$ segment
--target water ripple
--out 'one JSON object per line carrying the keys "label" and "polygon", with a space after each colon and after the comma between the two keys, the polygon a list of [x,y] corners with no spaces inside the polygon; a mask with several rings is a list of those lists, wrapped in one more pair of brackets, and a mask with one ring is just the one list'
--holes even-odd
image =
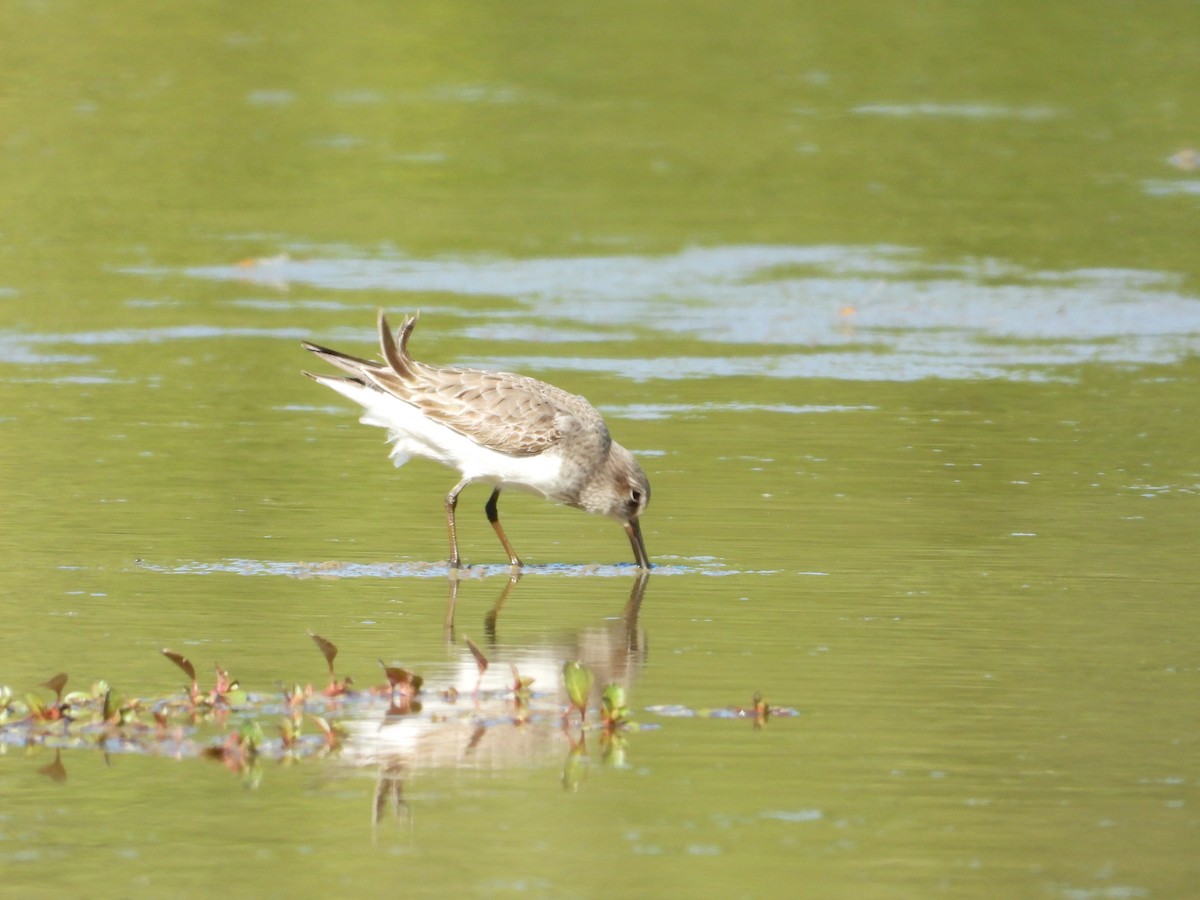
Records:
{"label": "water ripple", "polygon": [[[409,561],[385,563],[355,563],[343,561],[310,562],[306,561],[279,561],[238,558],[228,558],[214,561],[178,561],[170,563],[138,562],[139,569],[160,573],[200,575],[229,574],[252,576],[280,576],[303,579],[320,578],[444,578],[449,575],[446,562]],[[678,562],[654,565],[652,576],[700,575],[713,577],[778,574],[779,570],[741,570],[732,568],[717,560],[677,558]],[[526,565],[520,570],[522,577],[547,575],[571,577],[628,577],[638,572],[633,563],[615,565],[593,564],[564,564]],[[475,579],[497,576],[510,577],[512,570],[507,564],[473,566],[459,571],[459,579]]]}

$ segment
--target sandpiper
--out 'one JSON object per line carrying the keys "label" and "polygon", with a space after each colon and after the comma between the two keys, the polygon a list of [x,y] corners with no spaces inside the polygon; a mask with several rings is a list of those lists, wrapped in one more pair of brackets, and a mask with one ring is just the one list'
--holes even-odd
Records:
{"label": "sandpiper", "polygon": [[390,455],[397,467],[419,455],[458,469],[462,476],[444,499],[450,539],[450,568],[461,568],[454,515],[460,491],[475,481],[494,487],[484,510],[514,568],[522,565],[499,522],[497,504],[502,488],[520,489],[566,505],[615,518],[624,525],[639,569],[651,568],[638,521],[650,500],[650,487],[645,473],[629,451],[613,440],[600,414],[583,398],[531,377],[458,367],[441,367],[418,362],[407,351],[417,317],[407,317],[395,337],[381,309],[378,321],[383,362],[362,359],[306,342],[302,346],[351,376],[345,377],[303,373],[365,407],[360,422],[385,428],[393,445]]}

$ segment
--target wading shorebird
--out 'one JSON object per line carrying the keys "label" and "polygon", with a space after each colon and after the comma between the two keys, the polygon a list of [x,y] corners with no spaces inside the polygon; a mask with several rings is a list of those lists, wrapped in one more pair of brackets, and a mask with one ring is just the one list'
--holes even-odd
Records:
{"label": "wading shorebird", "polygon": [[393,445],[390,455],[397,467],[418,455],[459,470],[461,478],[444,499],[450,540],[450,568],[461,568],[454,515],[460,492],[470,483],[481,482],[494,487],[484,510],[514,568],[522,565],[499,522],[497,504],[502,488],[521,489],[565,505],[615,518],[624,525],[639,569],[651,569],[638,520],[651,499],[647,476],[629,451],[613,440],[600,414],[583,398],[531,377],[458,367],[441,367],[418,362],[407,351],[417,317],[405,318],[396,340],[381,309],[378,320],[383,362],[365,360],[306,342],[301,345],[351,377],[303,373],[365,407],[360,422],[385,428]]}

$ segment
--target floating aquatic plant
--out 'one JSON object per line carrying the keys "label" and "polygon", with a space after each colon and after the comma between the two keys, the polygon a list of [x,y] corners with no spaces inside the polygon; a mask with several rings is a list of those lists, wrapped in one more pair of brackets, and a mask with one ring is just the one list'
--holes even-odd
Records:
{"label": "floating aquatic plant", "polygon": [[610,730],[626,723],[629,712],[626,706],[626,696],[624,687],[617,683],[611,683],[604,688],[601,699],[601,713],[603,726]]}
{"label": "floating aquatic plant", "polygon": [[[99,680],[87,690],[67,691],[69,675],[62,671],[36,686],[53,694],[53,700],[34,692],[20,698],[10,687],[0,686],[0,745],[53,748],[56,758],[38,771],[56,782],[67,778],[61,751],[94,747],[109,753],[124,752],[216,760],[254,786],[262,776],[264,760],[291,763],[338,754],[352,735],[344,720],[365,717],[383,699],[388,702],[386,717],[421,716],[424,678],[409,669],[379,661],[386,683],[358,691],[351,677],[337,673],[337,646],[323,636],[307,632],[325,660],[329,678],[324,688],[301,682],[279,683],[277,693],[252,695],[223,667],[214,663],[211,686],[202,686],[195,666],[186,656],[164,647],[160,652],[188,678],[178,693],[152,698],[131,697]],[[453,710],[458,694],[452,686],[434,694],[443,702],[439,709],[424,714],[424,724],[431,728],[467,721],[473,726],[472,748],[489,729],[559,721],[569,747],[563,774],[563,785],[575,790],[585,778],[590,763],[586,732],[599,731],[600,762],[609,767],[625,767],[628,735],[639,728],[631,719],[627,686],[614,682],[606,684],[598,699],[599,724],[588,726],[587,715],[597,676],[579,659],[565,662],[561,681],[570,705],[562,712],[554,691],[534,694],[534,678],[525,676],[510,662],[511,682],[499,690],[482,691],[482,679],[491,662],[477,645],[465,638],[479,673],[471,705]],[[695,710],[678,706],[647,707],[657,715],[751,719],[758,730],[773,716],[795,716],[795,710],[769,705],[761,693],[754,693],[753,706]],[[574,735],[567,729],[575,711],[580,714]],[[509,715],[487,711],[509,709]]]}
{"label": "floating aquatic plant", "polygon": [[489,666],[489,662],[486,656],[478,647],[475,643],[468,638],[464,638],[478,669],[478,676],[474,693],[478,694],[481,686],[483,677]]}
{"label": "floating aquatic plant", "polygon": [[339,680],[336,673],[334,663],[338,650],[332,642],[309,630],[308,635],[316,644],[321,651],[326,660],[329,672],[329,683],[323,692],[325,696],[342,696],[349,690],[354,681],[348,676]]}
{"label": "floating aquatic plant", "polygon": [[594,675],[591,670],[578,660],[565,662],[563,669],[563,679],[570,704],[563,717],[565,721],[573,710],[579,710],[581,724],[586,720],[586,713],[591,691],[594,681]]}

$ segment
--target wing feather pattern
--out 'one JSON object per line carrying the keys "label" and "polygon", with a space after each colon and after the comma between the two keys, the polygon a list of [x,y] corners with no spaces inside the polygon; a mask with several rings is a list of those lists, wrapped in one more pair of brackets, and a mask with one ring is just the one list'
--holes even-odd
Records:
{"label": "wing feather pattern", "polygon": [[379,317],[380,345],[386,364],[365,360],[305,342],[304,347],[352,376],[352,380],[374,387],[418,408],[424,415],[490,449],[515,456],[531,456],[544,452],[582,430],[599,429],[607,443],[610,438],[599,413],[585,399],[531,377],[457,367],[437,367],[418,362],[408,354],[408,343],[417,318],[405,318],[396,341],[381,310]]}

